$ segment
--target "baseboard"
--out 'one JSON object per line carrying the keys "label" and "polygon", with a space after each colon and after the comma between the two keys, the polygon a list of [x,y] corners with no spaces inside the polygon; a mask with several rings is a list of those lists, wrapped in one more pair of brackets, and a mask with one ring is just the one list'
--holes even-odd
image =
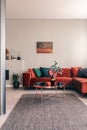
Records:
{"label": "baseboard", "polygon": [[[13,85],[6,85],[6,87],[13,87]],[[23,85],[20,85],[20,87],[23,87]]]}

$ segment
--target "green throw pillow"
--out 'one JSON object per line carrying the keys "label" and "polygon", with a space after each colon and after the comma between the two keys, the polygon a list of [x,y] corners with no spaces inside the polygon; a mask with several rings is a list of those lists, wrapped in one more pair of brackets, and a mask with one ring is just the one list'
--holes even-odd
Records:
{"label": "green throw pillow", "polygon": [[40,69],[42,73],[42,77],[49,77],[50,76],[49,73],[49,68],[40,67]]}
{"label": "green throw pillow", "polygon": [[41,77],[42,75],[41,70],[39,68],[35,68],[33,69],[37,77]]}

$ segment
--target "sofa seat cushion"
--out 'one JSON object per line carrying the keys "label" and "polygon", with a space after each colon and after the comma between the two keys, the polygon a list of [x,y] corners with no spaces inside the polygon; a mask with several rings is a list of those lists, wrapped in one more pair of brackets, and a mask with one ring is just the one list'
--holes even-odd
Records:
{"label": "sofa seat cushion", "polygon": [[62,82],[63,83],[67,86],[72,85],[72,78],[70,77],[56,77],[56,81],[58,82]]}
{"label": "sofa seat cushion", "polygon": [[[37,77],[35,78],[31,78],[31,81],[30,82],[31,86],[35,84],[37,82],[50,82],[50,77]],[[72,78],[70,77],[56,77],[56,82],[61,82],[65,84],[67,86],[72,85]]]}
{"label": "sofa seat cushion", "polygon": [[75,80],[79,82],[87,82],[87,78],[84,78],[76,77],[72,79]]}
{"label": "sofa seat cushion", "polygon": [[73,78],[73,83],[74,87],[82,93],[84,94],[87,93],[87,78]]}
{"label": "sofa seat cushion", "polygon": [[31,78],[30,85],[31,83],[31,86],[37,82],[49,82],[50,81],[50,77],[37,77],[35,78]]}

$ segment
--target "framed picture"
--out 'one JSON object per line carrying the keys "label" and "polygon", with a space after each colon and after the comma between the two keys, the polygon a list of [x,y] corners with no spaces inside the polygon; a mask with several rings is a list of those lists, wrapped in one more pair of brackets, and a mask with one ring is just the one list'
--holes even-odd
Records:
{"label": "framed picture", "polygon": [[52,53],[53,51],[53,42],[37,42],[37,49],[36,47],[37,51],[36,49],[37,53]]}

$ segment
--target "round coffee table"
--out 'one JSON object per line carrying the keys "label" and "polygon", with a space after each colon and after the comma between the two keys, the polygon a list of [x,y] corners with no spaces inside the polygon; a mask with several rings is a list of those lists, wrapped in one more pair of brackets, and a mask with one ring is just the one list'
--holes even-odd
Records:
{"label": "round coffee table", "polygon": [[[64,93],[65,91],[65,84],[62,82],[55,82],[54,86],[51,86],[51,83],[50,86],[47,86],[48,83],[44,82],[36,82],[34,85],[35,89],[36,87],[36,95],[39,95],[41,96],[41,98],[44,97],[43,94],[43,92],[42,92],[44,88],[48,89],[53,88],[55,89],[55,93],[51,94],[46,95],[48,96],[45,95],[45,98],[42,98],[45,99],[49,97],[54,97],[59,98],[59,96],[57,92],[59,90],[56,88],[64,88]],[[41,91],[41,93],[39,94],[38,93],[37,89],[38,90],[39,88]],[[64,96],[63,95],[63,97],[64,97]]]}

